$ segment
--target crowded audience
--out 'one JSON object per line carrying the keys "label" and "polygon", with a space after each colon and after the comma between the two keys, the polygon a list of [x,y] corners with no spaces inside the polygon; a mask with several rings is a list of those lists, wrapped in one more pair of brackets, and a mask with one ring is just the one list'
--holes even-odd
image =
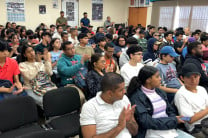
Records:
{"label": "crowded audience", "polygon": [[82,107],[80,118],[81,131],[84,137],[108,137],[129,138],[134,136],[137,138],[155,138],[159,137],[168,138],[187,138],[208,136],[202,129],[200,122],[208,117],[208,68],[208,33],[200,30],[192,30],[188,27],[179,27],[174,30],[168,29],[164,26],[160,26],[148,25],[146,28],[140,25],[136,26],[118,26],[117,28],[109,15],[101,27],[94,28],[91,23],[87,13],[84,12],[83,17],[80,21],[80,28],[72,27],[68,24],[63,11],[60,11],[60,17],[56,20],[56,24],[50,24],[49,29],[45,23],[40,23],[34,31],[26,26],[22,26],[15,23],[8,22],[4,25],[0,23],[0,101],[16,96],[29,96],[33,98],[38,106],[43,107],[43,95],[53,89],[58,89],[61,87],[73,87],[77,89],[79,93]]}

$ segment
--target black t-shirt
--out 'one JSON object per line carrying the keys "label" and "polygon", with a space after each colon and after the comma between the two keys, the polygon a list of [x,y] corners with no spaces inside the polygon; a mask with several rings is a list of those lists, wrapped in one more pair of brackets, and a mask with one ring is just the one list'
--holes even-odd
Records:
{"label": "black t-shirt", "polygon": [[180,54],[182,53],[178,51],[177,48],[181,48],[183,44],[183,42],[181,41],[175,41],[174,44],[175,51],[179,54]]}
{"label": "black t-shirt", "polygon": [[96,52],[94,53],[104,54],[104,51],[98,47],[96,47],[94,51]]}

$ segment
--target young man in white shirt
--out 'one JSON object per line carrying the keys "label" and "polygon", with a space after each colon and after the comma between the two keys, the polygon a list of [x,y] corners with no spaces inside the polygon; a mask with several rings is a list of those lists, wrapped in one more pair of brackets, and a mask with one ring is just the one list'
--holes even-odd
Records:
{"label": "young man in white shirt", "polygon": [[130,103],[125,93],[124,79],[119,74],[110,72],[112,73],[106,73],[101,82],[101,88],[102,92],[98,92],[96,96],[84,104],[80,115],[80,121],[83,137],[88,138],[131,138],[131,135],[135,136],[137,134],[138,130],[138,126],[134,118],[135,105],[130,108]]}
{"label": "young man in white shirt", "polygon": [[128,86],[131,80],[134,76],[137,76],[140,70],[144,65],[141,62],[143,57],[142,54],[142,48],[140,46],[136,45],[131,45],[133,46],[130,46],[126,52],[130,59],[128,63],[124,64],[121,69],[121,74],[123,78],[124,76],[125,83],[125,87],[129,87]]}
{"label": "young man in white shirt", "polygon": [[200,77],[200,73],[197,68],[195,64],[191,63],[188,63],[182,67],[181,79],[184,81],[184,86],[181,87],[178,91],[175,96],[174,102],[177,108],[180,115],[185,117],[189,117],[191,121],[186,121],[185,125],[188,131],[194,136],[198,138],[204,135],[200,127],[200,129],[197,128],[201,125],[201,120],[208,117],[208,96],[207,91],[203,87],[198,85],[199,83]]}

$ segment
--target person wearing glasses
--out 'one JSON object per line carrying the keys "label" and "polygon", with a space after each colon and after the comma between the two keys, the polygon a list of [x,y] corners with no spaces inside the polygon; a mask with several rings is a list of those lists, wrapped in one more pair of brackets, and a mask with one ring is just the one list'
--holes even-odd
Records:
{"label": "person wearing glasses", "polygon": [[125,83],[125,87],[129,87],[128,86],[131,80],[134,76],[137,76],[140,70],[144,65],[141,62],[143,57],[142,54],[142,48],[140,46],[136,45],[133,45],[128,48],[127,52],[126,52],[130,59],[128,63],[124,64],[121,69],[121,74],[124,79]]}
{"label": "person wearing glasses", "polygon": [[101,91],[101,86],[100,84],[103,77],[105,73],[105,66],[106,62],[104,57],[103,55],[99,53],[94,53],[96,54],[92,55],[90,64],[89,65],[89,71],[86,76],[86,83],[87,87],[86,98],[88,100],[96,96],[97,92]]}
{"label": "person wearing glasses", "polygon": [[161,43],[162,42],[159,42],[156,38],[153,38],[149,39],[147,43],[147,47],[148,51],[144,53],[143,60],[144,61],[151,59],[153,61],[154,61],[159,58],[159,51],[158,50]]}
{"label": "person wearing glasses", "polygon": [[79,71],[79,69],[85,66],[85,62],[89,60],[90,56],[86,55],[83,55],[83,56],[75,54],[75,48],[71,41],[67,41],[62,44],[63,53],[61,57],[58,61],[57,66],[58,74],[60,75],[61,81],[61,86],[66,86],[68,84],[74,84],[73,76]]}

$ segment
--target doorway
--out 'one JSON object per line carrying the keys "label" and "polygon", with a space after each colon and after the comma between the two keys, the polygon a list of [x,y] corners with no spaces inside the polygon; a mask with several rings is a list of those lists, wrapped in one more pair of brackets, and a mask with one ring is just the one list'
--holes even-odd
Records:
{"label": "doorway", "polygon": [[65,18],[66,16],[68,25],[72,26],[73,27],[79,26],[78,25],[79,21],[78,20],[78,10],[79,12],[78,7],[78,1],[76,0],[62,0],[62,9],[65,13]]}
{"label": "doorway", "polygon": [[147,7],[129,7],[129,12],[128,25],[138,26],[136,25],[140,24],[144,27],[146,27],[147,11]]}

